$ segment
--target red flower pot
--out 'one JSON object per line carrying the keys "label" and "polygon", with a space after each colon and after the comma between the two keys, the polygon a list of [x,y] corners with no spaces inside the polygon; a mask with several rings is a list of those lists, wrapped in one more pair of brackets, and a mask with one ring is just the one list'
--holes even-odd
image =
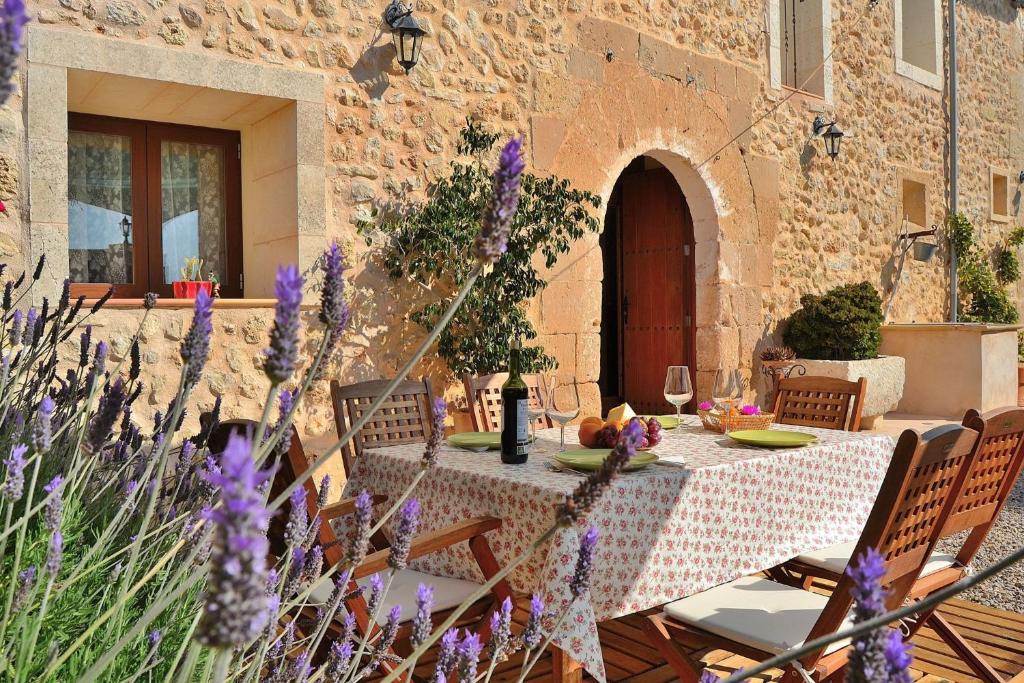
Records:
{"label": "red flower pot", "polygon": [[212,296],[212,282],[208,281],[175,281],[172,283],[174,299],[194,299],[200,291],[205,291],[208,296]]}

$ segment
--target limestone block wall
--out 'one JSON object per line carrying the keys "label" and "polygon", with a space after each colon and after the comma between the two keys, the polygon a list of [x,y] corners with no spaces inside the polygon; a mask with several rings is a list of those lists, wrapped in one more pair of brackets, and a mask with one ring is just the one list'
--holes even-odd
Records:
{"label": "limestone block wall", "polygon": [[[103,36],[115,51],[119,43],[143,44],[278,70],[319,73],[324,75],[325,237],[342,239],[353,252],[354,330],[336,376],[351,381],[391,374],[422,332],[406,320],[411,300],[368,258],[353,225],[379,201],[422,196],[431,181],[445,173],[466,115],[506,135],[526,134],[529,164],[539,173],[556,173],[607,198],[618,175],[634,156],[648,153],[668,167],[679,181],[696,221],[698,392],[705,392],[711,371],[721,363],[756,372],[754,357],[803,294],[866,278],[885,293],[891,288],[900,215],[900,179],[906,174],[927,178],[928,223],[940,224],[947,206],[944,93],[895,73],[895,7],[885,0],[870,12],[862,0],[832,0],[832,100],[796,95],[771,86],[767,0],[680,0],[655,6],[576,0],[420,0],[415,14],[428,30],[420,64],[407,76],[396,63],[388,35],[378,31],[384,0],[202,0],[29,0],[35,22],[65,31],[67,50],[74,51],[76,36]],[[961,206],[976,223],[987,246],[995,245],[1018,221],[1019,194],[1014,194],[1008,223],[989,218],[989,168],[1024,169],[1024,85],[1022,25],[1017,10],[1004,0],[968,0],[960,3]],[[601,261],[596,237],[587,237],[551,270],[551,285],[530,307],[542,338],[568,372],[587,382],[586,401],[593,410],[599,359]],[[0,195],[10,211],[0,218],[0,255],[14,266],[27,261],[31,234],[26,218],[30,200],[27,171],[42,153],[25,143],[22,97],[19,91],[0,112]],[[940,321],[949,313],[944,248],[931,264],[908,261],[892,321]],[[839,160],[828,160],[809,130],[816,114],[836,118],[847,134]],[[237,329],[268,311],[223,313]],[[308,418],[312,430],[328,429],[327,409],[318,407]],[[210,363],[214,373],[234,374],[225,350]],[[429,362],[422,369],[443,381],[444,370]],[[242,397],[234,409],[247,412],[253,399]],[[164,350],[171,342],[156,334],[151,342]],[[164,363],[153,363],[154,374],[165,373]],[[111,321],[139,313],[117,312]]]}

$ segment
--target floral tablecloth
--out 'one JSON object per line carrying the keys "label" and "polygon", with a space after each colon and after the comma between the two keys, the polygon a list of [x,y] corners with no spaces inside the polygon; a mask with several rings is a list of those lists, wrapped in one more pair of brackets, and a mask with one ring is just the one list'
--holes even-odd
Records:
{"label": "floral tablecloth", "polygon": [[[776,426],[818,435],[818,442],[799,449],[771,450],[743,447],[721,435],[703,430],[695,417],[689,415],[678,429],[664,431],[665,437],[654,451],[664,464],[620,475],[579,527],[560,530],[551,541],[509,577],[514,590],[541,594],[554,610],[570,601],[568,584],[574,570],[579,538],[590,524],[599,532],[589,599],[576,601],[553,641],[601,682],[605,676],[596,623],[653,607],[771,567],[802,553],[857,539],[866,520],[895,447],[889,436]],[[436,468],[420,483],[415,494],[424,507],[424,532],[476,516],[489,515],[503,519],[503,527],[487,536],[499,562],[505,564],[523,552],[552,524],[554,507],[581,481],[575,474],[551,471],[548,466],[558,447],[558,430],[541,430],[526,465],[502,465],[497,452],[477,453],[444,446]],[[366,451],[358,460],[345,494],[352,495],[363,489],[393,497],[401,493],[418,470],[423,446],[413,444]],[[464,543],[455,548],[420,559],[412,566],[432,574],[482,581],[482,577]],[[575,442],[575,429],[568,428],[566,438]]]}

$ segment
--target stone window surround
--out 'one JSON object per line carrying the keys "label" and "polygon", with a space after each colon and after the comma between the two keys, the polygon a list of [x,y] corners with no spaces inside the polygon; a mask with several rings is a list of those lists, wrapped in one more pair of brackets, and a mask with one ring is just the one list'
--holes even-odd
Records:
{"label": "stone window surround", "polygon": [[895,44],[895,69],[896,73],[929,87],[938,90],[943,90],[943,75],[940,68],[943,63],[943,23],[941,3],[939,0],[932,0],[934,16],[933,18],[935,55],[934,62],[938,71],[934,73],[903,60],[903,0],[898,0],[894,3],[895,9],[894,34]]}
{"label": "stone window surround", "polygon": [[929,228],[932,207],[931,198],[931,191],[935,179],[933,174],[915,169],[904,167],[898,167],[896,188],[898,197],[896,219],[897,225],[902,227],[904,214],[903,195],[903,186],[905,180],[914,182],[923,185],[925,189],[924,200],[925,204],[924,208],[925,224],[918,227],[925,229]]}
{"label": "stone window surround", "polygon": [[[780,33],[780,2],[785,0],[769,0],[768,4],[769,68],[769,79],[770,87],[777,90],[790,89],[782,84],[782,37]],[[832,47],[832,23],[831,0],[822,0],[822,48],[824,93],[823,98],[814,93],[808,93],[804,91],[798,91],[810,97],[822,99],[827,103],[833,103],[833,58],[830,54]]]}
{"label": "stone window surround", "polygon": [[[989,165],[989,172],[990,179],[989,188],[989,195],[990,217],[992,221],[1005,223],[1011,221],[1014,213],[1011,198],[1012,189],[1015,184],[1015,177],[1009,169],[1000,167],[993,165]],[[1005,192],[1004,203],[1006,213],[998,213],[996,202],[996,191],[997,175],[1003,178]]]}
{"label": "stone window surround", "polygon": [[[67,131],[68,69],[88,71],[291,101],[286,116],[295,136],[288,182],[279,188],[285,197],[287,257],[281,258],[280,236],[259,243],[251,233],[264,207],[248,206],[245,195],[249,178],[257,177],[251,166],[247,174],[247,160],[255,162],[257,155],[245,153],[257,143],[254,125],[242,130],[243,192],[243,232],[247,250],[243,257],[247,296],[258,306],[257,297],[273,297],[273,272],[278,262],[296,262],[303,272],[312,267],[325,244],[326,196],[324,177],[324,77],[320,75],[108,38],[79,32],[33,26],[27,32],[26,136],[28,167],[28,234],[31,263],[46,255],[47,265],[34,298],[56,297],[68,272]],[[253,251],[264,252],[254,258]]]}

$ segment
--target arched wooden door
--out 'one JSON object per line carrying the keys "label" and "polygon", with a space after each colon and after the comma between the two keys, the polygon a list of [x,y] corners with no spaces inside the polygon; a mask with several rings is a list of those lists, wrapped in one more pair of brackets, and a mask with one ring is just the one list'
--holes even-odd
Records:
{"label": "arched wooden door", "polygon": [[620,273],[621,387],[622,397],[640,414],[660,414],[674,410],[664,399],[663,392],[666,368],[671,365],[688,365],[691,372],[691,381],[695,381],[695,304],[694,237],[692,219],[684,197],[674,177],[663,166],[624,173],[621,178],[620,211]]}

